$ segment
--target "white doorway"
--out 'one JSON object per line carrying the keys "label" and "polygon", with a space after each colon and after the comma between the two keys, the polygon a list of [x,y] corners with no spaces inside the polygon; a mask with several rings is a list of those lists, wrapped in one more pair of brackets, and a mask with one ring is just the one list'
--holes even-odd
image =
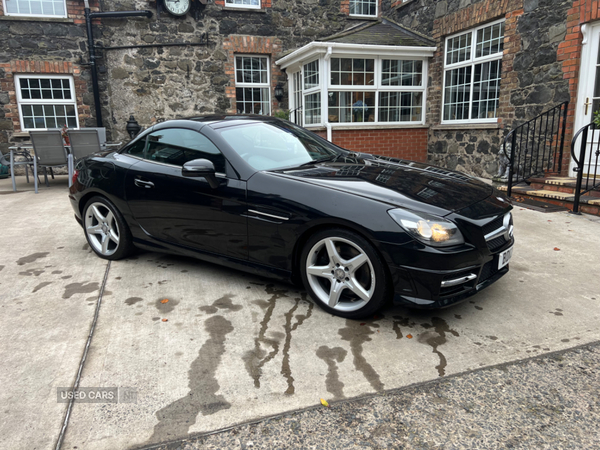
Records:
{"label": "white doorway", "polygon": [[[579,76],[579,85],[577,101],[575,112],[575,132],[592,122],[595,112],[600,110],[600,21],[592,24],[583,24],[581,30],[583,35],[581,61]],[[593,153],[599,148],[600,130],[593,131],[588,132],[588,148],[585,159],[584,174],[593,173],[600,162],[598,157],[593,154],[590,162],[589,158],[590,146],[593,146]],[[574,169],[576,165],[575,161],[571,159],[569,170],[569,176],[576,176]],[[580,138],[574,150],[578,159],[581,143]],[[600,166],[597,171],[600,172]]]}

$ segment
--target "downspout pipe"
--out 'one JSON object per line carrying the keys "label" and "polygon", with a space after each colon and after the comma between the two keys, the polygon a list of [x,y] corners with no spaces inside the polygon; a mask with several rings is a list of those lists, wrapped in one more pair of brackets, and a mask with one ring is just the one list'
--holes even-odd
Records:
{"label": "downspout pipe", "polygon": [[144,16],[151,19],[153,13],[147,10],[135,11],[120,11],[98,12],[91,12],[88,0],[84,1],[84,11],[86,24],[86,28],[88,40],[89,62],[92,78],[92,84],[95,107],[97,127],[103,127],[98,78],[92,24],[92,19],[97,18],[116,18]]}
{"label": "downspout pipe", "polygon": [[[325,122],[325,126],[327,131],[327,140],[332,143],[332,128],[331,124],[328,119],[328,115],[326,113],[325,118],[326,118]],[[326,53],[324,57],[324,61],[328,64],[330,59],[331,59],[332,53],[332,46],[328,46],[327,52]],[[327,102],[327,93],[324,94],[326,94],[324,98]],[[325,71],[325,73],[328,73],[327,67]]]}

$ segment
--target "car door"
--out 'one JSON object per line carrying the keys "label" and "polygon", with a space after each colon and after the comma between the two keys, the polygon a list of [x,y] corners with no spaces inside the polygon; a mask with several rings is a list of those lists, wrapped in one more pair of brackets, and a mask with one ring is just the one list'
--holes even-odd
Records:
{"label": "car door", "polygon": [[[134,217],[146,233],[161,242],[188,247],[205,252],[247,260],[246,183],[233,175],[224,156],[209,139],[198,131],[181,128],[167,128],[154,131],[148,135],[140,161],[131,167],[126,174],[125,185],[126,199]],[[185,162],[200,158],[209,159],[214,164],[220,186],[213,189],[205,178],[191,178],[182,176],[182,167]]]}

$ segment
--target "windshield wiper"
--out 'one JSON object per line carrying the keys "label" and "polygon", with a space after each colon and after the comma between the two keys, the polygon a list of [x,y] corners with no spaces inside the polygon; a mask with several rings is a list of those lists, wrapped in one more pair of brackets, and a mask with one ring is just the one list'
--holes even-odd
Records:
{"label": "windshield wiper", "polygon": [[336,155],[332,155],[320,158],[303,163],[296,167],[302,167],[317,164],[322,162],[331,161],[336,161],[337,159],[340,155]]}

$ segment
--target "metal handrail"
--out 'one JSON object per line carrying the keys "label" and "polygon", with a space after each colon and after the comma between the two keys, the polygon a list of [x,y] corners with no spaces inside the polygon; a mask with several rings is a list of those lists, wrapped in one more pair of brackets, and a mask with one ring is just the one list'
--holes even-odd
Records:
{"label": "metal handrail", "polygon": [[[596,152],[593,151],[594,144],[593,133],[598,130],[593,122],[579,129],[574,136],[571,143],[571,154],[577,166],[573,170],[577,173],[576,186],[574,194],[573,214],[580,214],[579,208],[581,196],[599,187],[600,187],[600,174],[598,174],[598,160],[600,156],[600,135],[596,145]],[[586,158],[588,135],[590,129],[592,132],[592,142],[590,146],[590,151],[588,157],[588,164],[591,168],[592,162],[592,154],[596,154],[596,161],[594,165],[594,174],[591,178],[590,170],[586,175],[586,180],[585,187],[583,187],[584,166]],[[581,144],[579,156],[575,150],[576,142],[581,134]]]}
{"label": "metal handrail", "polygon": [[570,102],[566,101],[544,112],[511,130],[504,139],[504,149],[510,142],[511,146],[507,192],[510,197],[513,185],[537,175],[541,175],[547,172],[560,173],[562,168],[562,160],[566,128],[568,106]]}

